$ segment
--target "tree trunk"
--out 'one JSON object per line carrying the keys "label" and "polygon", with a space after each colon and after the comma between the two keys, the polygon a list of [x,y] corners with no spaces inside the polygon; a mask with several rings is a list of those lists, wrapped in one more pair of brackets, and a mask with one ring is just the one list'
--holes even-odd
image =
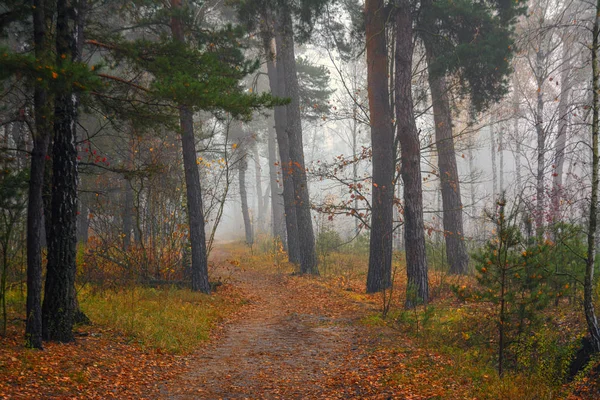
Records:
{"label": "tree trunk", "polygon": [[536,187],[536,213],[535,217],[536,229],[536,236],[542,236],[544,228],[544,207],[545,203],[544,182],[546,133],[544,127],[544,122],[543,115],[544,109],[543,86],[544,81],[543,76],[543,64],[545,57],[540,47],[536,55],[536,61],[537,99],[537,103],[535,115],[535,125],[537,137],[537,164]]}
{"label": "tree trunk", "polygon": [[294,202],[298,232],[300,263],[301,273],[318,275],[317,259],[315,248],[315,240],[312,222],[311,211],[304,157],[301,119],[299,99],[299,89],[294,48],[293,27],[290,9],[285,5],[280,7],[279,14],[281,33],[281,46],[277,46],[278,60],[280,55],[284,73],[285,85],[284,95],[292,101],[285,107],[287,123],[286,129],[289,142],[289,152],[290,162],[289,167],[294,187]]}
{"label": "tree trunk", "polygon": [[[429,83],[432,96],[436,141],[443,207],[443,226],[446,245],[446,253],[449,265],[449,272],[455,274],[463,274],[467,272],[469,259],[464,240],[464,230],[463,225],[462,204],[458,171],[455,152],[450,105],[445,77],[433,77],[431,68],[429,68]],[[430,67],[436,58],[430,45],[425,41],[428,63]]]}
{"label": "tree trunk", "polygon": [[569,75],[571,71],[570,58],[571,43],[564,38],[563,46],[561,80],[561,87],[560,98],[558,108],[558,115],[559,119],[555,155],[552,190],[552,221],[555,223],[560,220],[560,206],[562,195],[562,187],[564,163],[564,158],[567,136],[567,131],[569,119],[569,97],[571,92]]}
{"label": "tree trunk", "polygon": [[275,129],[273,125],[274,121],[270,121],[268,131],[269,176],[270,180],[271,201],[272,219],[272,233],[274,238],[281,240],[284,248],[287,248],[287,245],[285,233],[285,218],[283,198],[279,181],[277,177],[277,170],[276,165],[277,161],[276,152],[276,138]]}
{"label": "tree trunk", "polygon": [[259,147],[259,143],[256,137],[253,142],[253,154],[254,158],[256,189],[257,211],[257,217],[256,226],[258,231],[262,232],[264,227],[266,206],[263,196],[262,183],[262,169],[260,164]]}
{"label": "tree trunk", "polygon": [[495,203],[498,198],[498,191],[497,180],[498,182],[497,175],[497,170],[496,153],[497,149],[494,128],[494,123],[492,120],[489,127],[490,133],[490,145],[492,168],[492,201]]}
{"label": "tree trunk", "polygon": [[504,197],[504,140],[504,132],[501,126],[498,132],[498,143],[499,165],[499,192],[501,197]]}
{"label": "tree trunk", "polygon": [[[35,128],[33,134],[33,147],[31,157],[31,162],[27,218],[27,277],[26,328],[25,332],[27,347],[42,349],[42,255],[41,251],[44,219],[43,218],[44,211],[43,196],[44,181],[46,158],[50,139],[51,121],[51,100],[43,84],[36,84],[34,90],[34,96]],[[51,47],[47,30],[51,24],[53,12],[52,2],[47,0],[32,0],[35,57],[41,61],[49,60]]]}
{"label": "tree trunk", "polygon": [[[286,231],[287,235],[284,243],[287,247],[289,261],[296,264],[300,262],[300,254],[296,211],[294,205],[294,185],[290,169],[289,140],[286,130],[287,119],[285,106],[276,106],[274,112],[276,138],[279,151],[281,172],[283,185],[283,199]],[[281,29],[273,29],[273,19],[269,13],[265,12],[263,31],[263,42],[267,56],[267,69],[271,91],[274,96],[285,97],[285,83],[284,68],[281,52],[277,51],[282,47]]]}
{"label": "tree trunk", "polygon": [[239,187],[241,202],[241,206],[244,224],[245,232],[245,238],[246,242],[249,246],[253,246],[253,229],[248,207],[248,206],[245,177],[247,169],[247,154],[243,152],[242,157],[239,161],[239,168],[238,172],[239,180]]}
{"label": "tree trunk", "polygon": [[130,247],[131,243],[131,236],[133,229],[133,204],[134,200],[133,195],[133,190],[131,186],[131,182],[128,178],[123,180],[124,204],[122,213],[123,233],[123,250],[128,251]]}
{"label": "tree trunk", "polygon": [[396,15],[396,102],[398,134],[401,150],[401,172],[404,184],[404,201],[405,237],[407,276],[408,277],[406,307],[411,308],[420,303],[428,304],[428,281],[424,231],[422,189],[422,183],[420,163],[420,144],[413,111],[412,88],[413,24],[410,4],[409,0],[400,0]]}
{"label": "tree trunk", "polygon": [[[475,193],[476,188],[475,181],[475,176],[474,157],[473,148],[475,145],[475,141],[472,135],[468,138],[467,158],[468,156],[469,176],[470,195],[471,207],[471,211],[470,213],[472,217],[470,222],[472,225],[477,214],[476,202]],[[474,236],[475,229],[472,228],[471,235]]]}
{"label": "tree trunk", "polygon": [[521,139],[519,133],[519,124],[520,112],[519,97],[517,91],[517,81],[515,76],[513,74],[513,114],[514,112],[513,121],[513,131],[514,139],[516,142],[514,155],[515,161],[516,187],[516,193],[521,193],[522,189],[521,166]]}
{"label": "tree trunk", "polygon": [[395,170],[394,155],[394,135],[391,122],[392,118],[388,81],[388,64],[385,31],[385,25],[387,17],[384,11],[384,2],[380,0],[366,0],[365,5],[367,50],[367,79],[371,132],[372,154],[372,189],[369,263],[367,277],[367,292],[372,293],[384,290],[392,284],[391,279],[393,207],[393,194],[394,190],[393,179]]}
{"label": "tree trunk", "polygon": [[[355,188],[358,183],[358,164],[357,160],[359,156],[358,149],[358,136],[357,105],[353,103],[352,135],[352,158],[354,161],[352,165],[352,181]],[[358,235],[360,231],[358,218],[354,218],[354,234]],[[359,201],[357,195],[354,199],[354,209],[358,211]],[[356,77],[356,65],[354,73],[355,71],[354,77]]]}
{"label": "tree trunk", "polygon": [[[210,287],[208,279],[208,268],[205,231],[205,224],[202,201],[202,193],[197,161],[193,120],[193,112],[188,106],[180,104],[179,108],[183,157],[187,199],[187,207],[189,223],[192,266],[191,270],[192,280],[192,290],[210,293]],[[171,7],[174,12],[171,22],[171,29],[174,40],[182,43],[185,42],[182,23],[175,10],[181,9],[181,0],[171,0]]]}
{"label": "tree trunk", "polygon": [[[48,260],[44,299],[42,308],[43,338],[49,340],[68,342],[74,339],[72,330],[76,315],[76,294],[75,287],[76,265],[76,251],[77,187],[78,173],[77,169],[76,130],[78,99],[71,86],[66,86],[55,96],[54,135],[52,153],[52,175],[51,220],[48,245]],[[77,28],[71,29],[69,25],[69,14],[74,11],[76,17],[79,10],[67,0],[57,0],[56,45],[57,65],[64,64],[64,59],[77,60],[77,46],[72,45],[77,42]]]}
{"label": "tree trunk", "polygon": [[592,181],[590,210],[588,231],[587,252],[586,267],[584,283],[584,310],[591,344],[595,352],[600,352],[600,328],[595,311],[594,300],[594,274],[596,250],[597,213],[599,178],[599,162],[600,156],[598,147],[600,103],[599,98],[600,87],[599,78],[600,69],[598,64],[598,60],[600,21],[600,0],[597,0],[596,7],[596,17],[593,28],[592,65],[593,118],[592,123]]}

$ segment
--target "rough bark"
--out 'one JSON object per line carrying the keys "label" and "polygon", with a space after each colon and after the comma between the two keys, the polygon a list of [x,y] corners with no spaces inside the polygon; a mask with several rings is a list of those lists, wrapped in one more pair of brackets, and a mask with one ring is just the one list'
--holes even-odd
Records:
{"label": "rough bark", "polygon": [[409,0],[400,0],[396,15],[396,109],[398,134],[401,150],[401,172],[404,185],[404,211],[407,276],[408,280],[406,307],[411,308],[420,303],[427,304],[429,298],[428,285],[428,270],[425,247],[423,212],[422,185],[420,162],[420,144],[413,111],[412,86],[413,24]]}
{"label": "rough bark", "polygon": [[[55,97],[54,130],[52,153],[52,173],[51,220],[48,245],[48,259],[44,298],[42,308],[43,339],[48,340],[67,342],[74,340],[72,329],[75,322],[77,301],[75,288],[76,260],[77,181],[78,181],[76,141],[76,128],[78,99],[71,86],[64,86]],[[61,65],[64,59],[77,59],[77,46],[73,46],[78,36],[77,30],[78,24],[70,25],[70,14],[77,18],[77,8],[67,0],[57,0],[56,41],[57,64]]]}
{"label": "rough bark", "polygon": [[315,245],[315,239],[312,222],[311,210],[305,164],[299,95],[299,86],[296,65],[293,34],[293,26],[290,8],[284,5],[280,9],[279,17],[281,21],[282,45],[277,47],[277,53],[281,55],[285,80],[285,97],[289,98],[290,102],[286,107],[287,124],[286,129],[289,141],[290,167],[294,185],[294,202],[297,223],[300,255],[300,273],[319,275]]}
{"label": "rough bark", "polygon": [[388,83],[388,71],[387,52],[385,32],[386,14],[384,10],[384,2],[380,0],[366,0],[365,5],[367,51],[367,79],[371,132],[372,154],[372,189],[370,242],[369,263],[367,275],[367,292],[371,293],[384,290],[391,285],[391,280],[393,205],[393,176],[395,171],[394,154],[394,135],[391,122],[392,116]]}
{"label": "rough bark", "polygon": [[[181,104],[179,106],[184,171],[186,187],[188,220],[189,224],[192,266],[191,267],[192,290],[210,293],[210,287],[208,279],[208,267],[205,230],[205,223],[202,202],[202,193],[196,153],[194,129],[193,113],[189,106]],[[171,0],[171,6],[174,11],[174,15],[171,20],[171,31],[175,41],[185,42],[183,28],[180,18],[176,16],[177,9],[181,9],[181,0]]]}
{"label": "rough bark", "polygon": [[[283,200],[286,238],[283,242],[284,248],[288,253],[289,261],[296,264],[300,262],[300,255],[296,211],[294,205],[294,189],[292,177],[289,168],[290,163],[289,148],[289,141],[286,130],[286,106],[277,106],[274,110],[275,129],[277,145],[279,152],[281,179],[283,183]],[[275,21],[270,11],[265,11],[261,28],[264,48],[267,55],[267,67],[269,82],[272,94],[279,97],[285,97],[285,80],[282,56],[276,49],[282,47],[281,29],[275,29]]]}
{"label": "rough bark", "polygon": [[239,182],[239,188],[241,203],[241,208],[243,217],[245,232],[245,240],[247,245],[252,246],[253,244],[253,229],[249,211],[248,206],[246,183],[245,179],[248,165],[246,157],[247,157],[247,154],[243,154],[239,162],[239,168],[238,172]]}
{"label": "rough bark", "polygon": [[595,352],[600,352],[600,326],[595,312],[594,297],[594,273],[596,250],[597,213],[599,178],[599,162],[600,156],[598,147],[600,104],[599,96],[600,88],[599,76],[600,70],[598,63],[599,37],[600,29],[600,0],[597,0],[596,7],[596,16],[593,28],[592,63],[593,118],[592,121],[592,180],[590,210],[588,231],[587,252],[586,266],[584,284],[584,310],[591,344]]}
{"label": "rough bark", "polygon": [[[51,131],[49,97],[47,90],[40,84],[35,84],[34,95],[35,128],[33,132],[33,147],[31,155],[31,162],[27,218],[27,275],[26,328],[25,333],[27,346],[42,349],[42,256],[43,214],[44,206],[42,197],[44,184],[45,166]],[[32,0],[35,56],[41,60],[47,60],[51,49],[47,28],[51,23],[53,10],[48,0]]]}
{"label": "rough bark", "polygon": [[[459,178],[455,152],[450,105],[445,77],[433,77],[431,67],[429,73],[429,84],[432,96],[435,129],[436,147],[438,158],[438,166],[440,177],[443,211],[443,227],[446,246],[446,253],[449,265],[449,272],[455,274],[463,274],[467,272],[469,259],[464,240],[464,234],[461,196]],[[434,50],[426,42],[426,48],[428,63],[431,66],[435,58]]]}

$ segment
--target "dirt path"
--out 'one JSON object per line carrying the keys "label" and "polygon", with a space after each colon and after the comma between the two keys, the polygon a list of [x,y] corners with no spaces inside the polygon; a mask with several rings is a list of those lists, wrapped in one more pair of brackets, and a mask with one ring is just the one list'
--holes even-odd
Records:
{"label": "dirt path", "polygon": [[[352,306],[348,307],[348,299],[336,298],[327,289],[316,288],[307,281],[300,283],[288,276],[238,269],[233,273],[233,283],[244,291],[250,301],[241,318],[228,325],[220,339],[200,351],[193,359],[191,371],[165,388],[164,398],[179,399],[232,399],[237,398],[266,399],[335,398],[332,392],[332,377],[343,365],[349,352],[356,351],[356,328],[347,322],[356,316]],[[335,301],[346,302],[336,308]],[[307,285],[311,287],[309,291],[303,290]]]}

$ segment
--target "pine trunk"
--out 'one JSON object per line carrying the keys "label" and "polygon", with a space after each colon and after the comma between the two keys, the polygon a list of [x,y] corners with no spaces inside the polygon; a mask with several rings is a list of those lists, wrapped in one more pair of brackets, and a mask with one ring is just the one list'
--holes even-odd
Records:
{"label": "pine trunk", "polygon": [[287,249],[287,245],[285,233],[285,215],[284,211],[283,198],[279,181],[277,177],[277,170],[276,165],[277,161],[276,150],[276,136],[274,127],[271,122],[268,129],[268,144],[269,166],[270,189],[271,195],[272,227],[272,233],[274,238],[282,241],[283,247]]}
{"label": "pine trunk", "polygon": [[[183,159],[186,188],[192,264],[191,268],[192,290],[210,293],[205,231],[205,224],[202,201],[202,193],[196,153],[193,119],[193,111],[185,105],[179,105]],[[182,24],[179,17],[173,16],[171,22],[171,30],[175,41],[185,42]],[[171,5],[173,10],[181,9],[181,0],[172,0]]]}
{"label": "pine trunk", "polygon": [[380,0],[366,0],[365,6],[367,49],[367,77],[372,149],[372,189],[369,263],[367,277],[367,292],[372,293],[382,291],[391,286],[391,271],[393,234],[393,194],[394,190],[393,179],[395,170],[394,155],[394,135],[391,122],[392,118],[388,80],[389,75],[385,32],[386,14],[384,10],[384,2]]}
{"label": "pine trunk", "polygon": [[208,268],[204,219],[200,178],[196,158],[195,138],[193,124],[193,113],[185,106],[180,106],[180,119],[182,130],[182,144],[187,200],[187,207],[189,223],[192,267],[191,265],[192,290],[210,294],[210,287],[208,279]]}
{"label": "pine trunk", "polygon": [[[277,145],[279,151],[281,178],[283,185],[283,200],[286,238],[283,240],[284,248],[288,253],[289,262],[298,264],[300,260],[300,255],[297,220],[294,204],[294,185],[290,170],[289,139],[286,131],[287,119],[285,106],[277,106],[274,111],[275,129]],[[285,83],[284,68],[281,51],[276,50],[282,47],[281,29],[277,26],[277,30],[272,27],[274,22],[269,13],[264,18],[265,24],[263,28],[263,43],[267,57],[267,67],[269,82],[272,94],[279,97],[285,97]]]}
{"label": "pine trunk", "polygon": [[240,197],[241,201],[241,206],[244,224],[245,232],[245,240],[247,245],[252,246],[253,244],[253,229],[249,211],[247,198],[246,183],[245,179],[247,168],[247,155],[243,153],[242,158],[239,162],[239,168],[238,172]]}
{"label": "pine trunk", "polygon": [[445,77],[433,77],[431,67],[435,57],[432,47],[426,43],[426,49],[429,68],[429,83],[432,96],[435,129],[436,145],[438,156],[438,165],[440,177],[443,208],[443,227],[450,273],[457,274],[463,274],[467,272],[469,259],[464,240],[464,234],[461,196],[459,178],[454,143],[450,105]]}
{"label": "pine trunk", "polygon": [[262,169],[260,163],[259,148],[259,144],[257,139],[255,139],[252,144],[253,146],[253,153],[255,172],[256,192],[257,210],[256,229],[258,232],[262,232],[264,227],[266,206],[266,201],[264,201],[262,185]]}
{"label": "pine trunk", "polygon": [[[26,341],[28,347],[42,349],[42,241],[44,218],[43,194],[46,158],[50,139],[51,124],[50,99],[47,91],[42,84],[36,84],[34,91],[35,128],[33,135],[33,147],[31,155],[31,162],[27,218],[27,268]],[[35,55],[41,61],[49,59],[51,47],[48,36],[47,29],[51,22],[53,13],[52,2],[45,0],[32,0]]]}
{"label": "pine trunk", "polygon": [[413,111],[412,87],[413,25],[410,3],[408,0],[400,0],[396,16],[396,106],[398,133],[401,150],[401,172],[404,185],[404,209],[407,279],[408,277],[406,307],[411,308],[420,303],[427,304],[429,297],[426,253],[425,246],[422,189],[422,183],[420,163],[420,144]]}
{"label": "pine trunk", "polygon": [[311,211],[304,157],[301,119],[299,99],[299,89],[294,48],[293,27],[290,9],[286,6],[282,6],[280,10],[281,27],[282,34],[281,46],[277,46],[277,54],[281,56],[283,66],[285,83],[284,95],[292,101],[286,106],[287,130],[289,142],[289,151],[290,161],[289,168],[293,179],[294,191],[294,202],[298,232],[300,263],[300,271],[304,274],[319,275],[315,246],[315,240],[312,222]]}
{"label": "pine trunk", "polygon": [[[75,322],[77,301],[75,288],[76,260],[77,183],[78,179],[76,141],[76,130],[78,101],[72,87],[64,87],[55,97],[54,132],[52,151],[52,177],[51,220],[48,244],[48,259],[44,298],[42,308],[43,339],[70,343],[74,338],[72,329]],[[77,49],[73,46],[77,37],[76,29],[70,29],[69,13],[78,10],[66,0],[57,0],[56,42],[57,65],[61,65],[65,59],[77,59]]]}

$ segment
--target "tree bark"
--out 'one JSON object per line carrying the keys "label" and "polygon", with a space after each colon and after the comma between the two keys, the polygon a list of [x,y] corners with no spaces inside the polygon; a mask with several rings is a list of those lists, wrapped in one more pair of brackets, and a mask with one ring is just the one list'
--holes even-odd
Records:
{"label": "tree bark", "polygon": [[[191,268],[192,290],[210,293],[210,287],[208,277],[208,268],[206,244],[204,215],[202,201],[202,193],[197,162],[193,118],[193,112],[188,106],[181,104],[179,106],[184,172],[186,184],[187,206],[189,225],[192,264]],[[176,10],[181,9],[181,0],[171,0],[171,6],[174,14],[171,20],[171,29],[174,41],[183,42],[185,41],[182,23],[180,18],[176,16]]]}
{"label": "tree bark", "polygon": [[249,246],[253,246],[253,233],[252,220],[251,222],[248,206],[245,176],[246,174],[248,164],[246,159],[247,155],[244,151],[239,162],[238,176],[239,178],[239,187],[241,202],[241,206],[244,224],[245,232],[245,238],[246,242]]}
{"label": "tree bark", "polygon": [[544,120],[543,116],[544,110],[543,85],[544,81],[543,74],[543,64],[545,60],[545,56],[540,47],[536,54],[536,68],[537,92],[537,102],[535,116],[535,125],[537,137],[537,163],[536,186],[536,213],[535,217],[536,229],[536,236],[542,236],[544,228],[544,208],[545,204],[544,179],[546,144],[546,134],[544,126]]}
{"label": "tree bark", "polygon": [[367,275],[367,292],[372,293],[384,290],[392,285],[391,279],[393,207],[393,178],[395,170],[394,155],[394,135],[392,127],[392,116],[388,83],[388,66],[385,30],[386,14],[383,0],[366,0],[365,5],[367,50],[367,79],[371,132],[372,154],[372,189],[370,242],[369,263]]}
{"label": "tree bark", "polygon": [[498,130],[498,143],[499,165],[499,192],[501,197],[504,197],[504,140],[504,133],[502,127]]}
{"label": "tree bark", "polygon": [[600,29],[600,0],[597,0],[596,7],[596,16],[593,28],[592,63],[592,81],[593,103],[592,136],[592,180],[590,210],[588,232],[586,266],[584,284],[584,310],[591,344],[595,352],[600,352],[600,328],[595,311],[594,298],[594,274],[596,250],[597,212],[599,180],[599,164],[600,156],[598,147],[599,141],[599,125],[600,103],[599,98],[600,86],[599,77],[600,69],[598,63],[599,37]]}
{"label": "tree bark", "polygon": [[[77,169],[76,130],[78,99],[71,85],[65,85],[55,98],[54,133],[52,152],[52,173],[51,220],[48,245],[48,260],[44,299],[42,307],[43,339],[70,343],[74,339],[72,329],[75,322],[77,301],[75,287],[76,265],[76,249],[77,189],[78,173]],[[64,60],[77,60],[77,42],[79,25],[75,23],[75,29],[70,28],[69,22],[71,12],[77,17],[78,8],[67,0],[57,0],[56,42],[57,66],[63,64]]]}
{"label": "tree bark", "polygon": [[270,183],[271,200],[272,220],[272,233],[274,238],[281,240],[284,248],[287,248],[287,245],[285,233],[285,214],[281,186],[277,177],[277,170],[276,165],[277,161],[276,150],[276,137],[274,125],[273,126],[274,121],[269,121],[268,136],[269,173]]}
{"label": "tree bark", "polygon": [[[296,211],[294,205],[294,186],[290,168],[289,141],[286,129],[287,119],[285,106],[277,106],[274,110],[274,115],[277,146],[279,150],[281,177],[283,184],[283,196],[286,238],[283,244],[288,253],[288,261],[298,264],[300,260],[300,254]],[[264,48],[267,55],[267,68],[269,81],[272,94],[279,97],[285,97],[285,84],[284,67],[281,53],[276,49],[281,49],[282,45],[281,29],[275,29],[273,25],[278,25],[270,12],[265,11],[263,21],[262,31]]]}
{"label": "tree bark", "polygon": [[555,223],[560,220],[560,206],[562,197],[564,158],[567,136],[567,131],[569,119],[569,99],[571,91],[570,77],[571,67],[570,63],[571,51],[571,43],[564,38],[563,39],[562,67],[561,76],[561,87],[560,98],[558,108],[558,114],[559,118],[554,161],[554,166],[552,190],[552,221]]}
{"label": "tree bark", "polygon": [[[42,255],[41,251],[44,219],[43,218],[44,210],[43,193],[46,158],[50,139],[51,123],[51,100],[47,91],[42,84],[36,84],[34,90],[35,128],[33,134],[33,147],[31,157],[31,162],[27,218],[27,277],[26,326],[25,333],[27,347],[42,349]],[[52,2],[47,0],[32,0],[35,57],[41,61],[49,59],[51,48],[48,29],[51,24],[53,12]]]}
{"label": "tree bark", "polygon": [[413,111],[412,84],[413,33],[411,8],[409,0],[400,0],[396,15],[396,102],[397,126],[401,152],[401,172],[404,184],[404,202],[405,238],[407,274],[408,279],[407,288],[407,296],[405,306],[410,309],[420,303],[427,304],[429,298],[428,285],[428,269],[426,257],[423,214],[422,183],[420,163],[420,144]]}
{"label": "tree bark", "polygon": [[290,102],[286,107],[287,125],[286,129],[289,141],[290,168],[293,179],[294,189],[294,204],[296,211],[300,256],[300,273],[319,275],[315,246],[315,238],[312,224],[311,209],[306,172],[304,155],[299,95],[299,88],[294,47],[293,30],[291,11],[288,6],[284,5],[280,8],[281,29],[282,33],[281,47],[277,46],[277,53],[281,55],[285,80],[285,97],[289,98]]}
{"label": "tree bark", "polygon": [[497,173],[496,151],[497,151],[496,141],[494,129],[494,121],[492,120],[489,127],[490,135],[490,147],[492,167],[492,201],[495,203],[499,197],[498,187],[497,182],[498,182]]}
{"label": "tree bark", "polygon": [[443,208],[443,226],[446,245],[446,253],[449,265],[449,271],[453,274],[463,274],[467,273],[469,259],[464,240],[464,234],[461,196],[459,178],[455,152],[450,105],[445,77],[436,77],[432,75],[431,65],[435,59],[435,55],[431,46],[425,41],[429,70],[429,83],[432,96],[436,142]]}
{"label": "tree bark", "polygon": [[522,189],[521,166],[521,139],[519,133],[519,124],[520,112],[519,97],[517,91],[517,79],[513,73],[513,114],[514,112],[513,121],[513,130],[514,140],[516,141],[515,150],[513,154],[515,159],[516,189],[516,193],[521,193]]}
{"label": "tree bark", "polygon": [[133,204],[134,200],[133,195],[133,190],[131,186],[131,181],[128,179],[123,179],[123,183],[124,205],[122,213],[123,233],[123,250],[128,251],[130,247],[131,243],[131,236],[133,229]]}
{"label": "tree bark", "polygon": [[259,148],[259,144],[258,139],[256,136],[252,143],[253,147],[253,153],[255,172],[256,191],[257,211],[256,230],[262,233],[263,229],[265,220],[266,203],[263,198],[262,181],[262,169],[260,163]]}

